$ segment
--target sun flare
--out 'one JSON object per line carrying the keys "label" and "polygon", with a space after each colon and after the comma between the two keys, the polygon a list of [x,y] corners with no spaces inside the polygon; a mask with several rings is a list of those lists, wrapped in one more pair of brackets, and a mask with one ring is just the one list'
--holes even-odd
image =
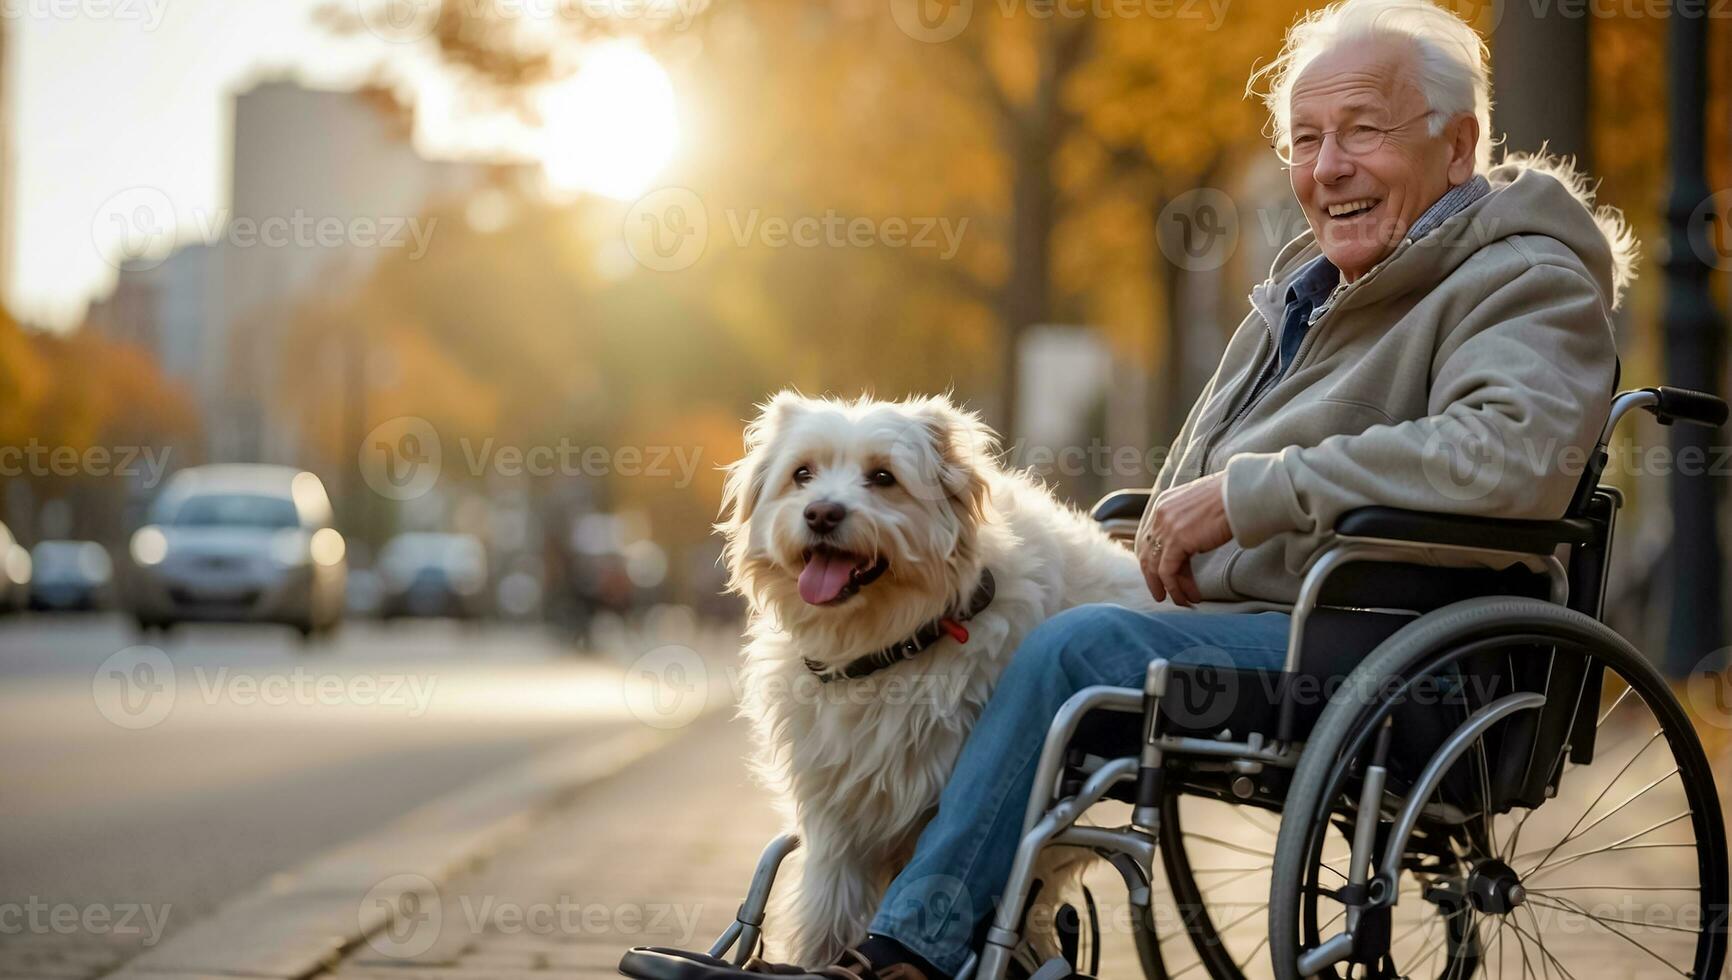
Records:
{"label": "sun flare", "polygon": [[568,79],[545,88],[538,101],[544,119],[539,156],[549,183],[562,192],[590,192],[620,199],[633,198],[644,191],[671,158],[678,143],[678,122],[673,87],[667,73],[651,55],[631,43],[615,42],[596,47],[584,57],[581,68]]}

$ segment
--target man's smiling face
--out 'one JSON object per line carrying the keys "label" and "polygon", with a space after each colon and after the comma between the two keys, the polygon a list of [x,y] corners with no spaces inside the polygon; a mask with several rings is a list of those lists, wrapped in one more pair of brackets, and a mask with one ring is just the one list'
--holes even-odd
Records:
{"label": "man's smiling face", "polygon": [[[1318,151],[1314,161],[1290,168],[1291,185],[1325,256],[1352,282],[1392,252],[1413,223],[1452,186],[1471,178],[1478,123],[1469,115],[1448,121],[1441,134],[1431,136],[1429,106],[1415,78],[1416,46],[1401,39],[1381,39],[1337,47],[1308,64],[1294,83],[1290,97],[1289,139],[1297,146],[1311,145]],[[1380,147],[1358,155],[1342,151],[1339,140],[1357,125],[1390,131]]]}

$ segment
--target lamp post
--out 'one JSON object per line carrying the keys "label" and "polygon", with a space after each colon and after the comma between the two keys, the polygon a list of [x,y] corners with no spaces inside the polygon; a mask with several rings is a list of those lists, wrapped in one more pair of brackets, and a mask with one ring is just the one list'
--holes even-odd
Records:
{"label": "lamp post", "polygon": [[[1692,4],[1673,3],[1669,25],[1669,74],[1670,188],[1666,207],[1667,247],[1662,266],[1666,275],[1665,336],[1667,378],[1672,385],[1717,393],[1721,363],[1720,320],[1709,290],[1710,263],[1692,244],[1690,223],[1709,194],[1704,174],[1707,30],[1703,17],[1686,15]],[[1722,569],[1716,517],[1716,483],[1710,472],[1712,430],[1693,425],[1673,425],[1669,431],[1674,463],[1670,477],[1670,501],[1673,515],[1672,554],[1672,602],[1665,668],[1672,677],[1682,677],[1707,655],[1722,647]],[[1708,221],[1720,219],[1710,211]]]}

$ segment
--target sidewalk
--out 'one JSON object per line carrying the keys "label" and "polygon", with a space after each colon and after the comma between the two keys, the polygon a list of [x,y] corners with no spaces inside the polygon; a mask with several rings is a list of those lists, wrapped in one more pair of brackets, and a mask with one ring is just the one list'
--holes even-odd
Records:
{"label": "sidewalk", "polygon": [[408,913],[403,923],[362,943],[324,977],[381,980],[509,980],[520,977],[614,977],[619,956],[632,945],[708,946],[731,922],[762,847],[776,834],[779,824],[766,795],[752,784],[741,762],[748,746],[744,724],[718,715],[700,720],[679,739],[620,773],[589,788],[516,845],[439,889],[438,894]]}
{"label": "sidewalk", "polygon": [[[742,763],[748,743],[744,724],[717,712],[695,722],[671,742],[622,771],[588,786],[500,851],[399,910],[396,923],[356,946],[318,980],[513,980],[614,977],[619,956],[634,944],[707,948],[732,920],[761,850],[780,827],[766,795],[752,784]],[[1276,825],[1274,815],[1193,799],[1186,826],[1194,869],[1211,887],[1211,908],[1235,958],[1253,978],[1267,975],[1266,876]],[[1124,887],[1104,864],[1088,874],[1104,939],[1100,977],[1138,977]],[[1591,947],[1594,970],[1577,976],[1643,976],[1653,965],[1643,951],[1611,935],[1570,937]],[[1162,882],[1156,885],[1155,907],[1164,922],[1162,950],[1173,975],[1205,975],[1173,919],[1174,901]],[[1666,852],[1639,851],[1622,881],[1656,883],[1678,870]],[[1093,822],[1112,826],[1129,815],[1117,804],[1095,812]],[[1425,959],[1426,939],[1404,926],[1404,950]],[[1671,934],[1662,931],[1640,937],[1648,945]],[[1650,817],[1637,813],[1630,819],[1645,827]]]}
{"label": "sidewalk", "polygon": [[[749,744],[744,722],[714,715],[698,722],[677,741],[593,787],[525,835],[525,840],[439,889],[437,897],[407,911],[399,928],[374,935],[318,980],[501,980],[616,977],[619,956],[634,944],[706,948],[732,921],[762,849],[781,826],[766,794],[752,783],[742,763]],[[1138,976],[1129,937],[1108,919],[1102,976]],[[1124,915],[1122,884],[1105,868],[1089,876],[1103,913]]]}

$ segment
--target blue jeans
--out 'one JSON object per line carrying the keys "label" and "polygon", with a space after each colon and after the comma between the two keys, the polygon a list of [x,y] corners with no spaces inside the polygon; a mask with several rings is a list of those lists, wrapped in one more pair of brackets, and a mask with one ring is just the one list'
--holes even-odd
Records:
{"label": "blue jeans", "polygon": [[940,799],[938,811],[919,837],[911,860],[891,883],[869,931],[892,938],[952,976],[965,964],[977,923],[986,918],[1007,882],[1046,733],[1063,702],[1082,688],[1099,685],[1141,688],[1148,663],[1154,659],[1279,671],[1287,648],[1289,616],[1281,612],[1211,614],[1185,610],[1148,613],[1098,603],[1066,610],[1034,629],[1016,651],[965,744]]}

